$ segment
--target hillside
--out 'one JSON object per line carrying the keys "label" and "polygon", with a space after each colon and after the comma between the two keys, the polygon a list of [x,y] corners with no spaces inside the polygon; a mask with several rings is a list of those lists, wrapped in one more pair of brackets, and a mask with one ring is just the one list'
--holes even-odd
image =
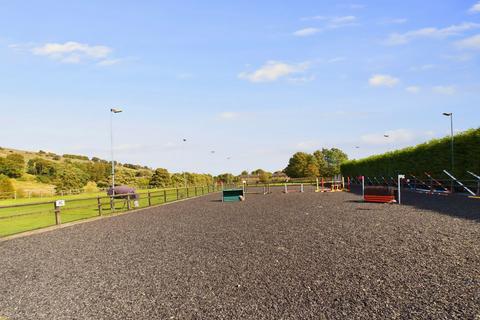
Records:
{"label": "hillside", "polygon": [[[42,151],[35,152],[1,147],[0,152],[0,197],[9,198],[16,196],[25,197],[51,195],[55,193],[72,194],[70,193],[95,192],[102,188],[109,188],[111,181],[111,162],[97,157],[89,157],[82,155],[65,154],[61,155],[52,152]],[[165,169],[154,169],[141,165],[116,163],[116,185],[125,184],[139,188],[181,186],[185,183],[183,174],[177,173],[171,174]],[[209,184],[213,182],[213,176],[205,174],[186,173],[185,177],[189,185]]]}

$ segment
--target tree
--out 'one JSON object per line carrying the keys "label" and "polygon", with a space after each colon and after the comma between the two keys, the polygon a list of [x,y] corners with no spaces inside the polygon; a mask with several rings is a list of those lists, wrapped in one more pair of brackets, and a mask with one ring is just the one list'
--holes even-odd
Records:
{"label": "tree", "polygon": [[330,175],[328,164],[325,158],[325,156],[322,150],[318,150],[313,153],[313,155],[317,162],[319,172],[319,176],[327,177],[331,176]]}
{"label": "tree", "polygon": [[41,158],[34,158],[30,160],[29,160],[27,164],[27,172],[34,175],[41,176],[45,176],[52,177],[56,174],[57,168],[57,164],[51,161]]}
{"label": "tree", "polygon": [[304,176],[307,177],[314,178],[319,176],[319,168],[318,163],[315,157],[310,155],[308,159],[307,165],[304,172]]}
{"label": "tree", "polygon": [[169,186],[171,182],[171,179],[170,174],[167,169],[161,168],[157,168],[154,172],[149,182],[149,186],[151,187],[158,188],[164,188]]}
{"label": "tree", "polygon": [[329,149],[322,149],[322,152],[324,156],[325,162],[326,160],[329,175],[327,176],[332,176],[337,175],[341,173],[341,171],[340,167],[342,163],[348,160],[348,157],[346,153],[345,153],[341,150],[337,148],[333,148]]}
{"label": "tree", "polygon": [[14,187],[10,179],[5,175],[0,175],[0,199],[11,198],[14,191]]}
{"label": "tree", "polygon": [[257,176],[259,176],[259,180],[260,182],[265,184],[270,182],[272,177],[272,174],[269,172],[263,171],[262,169],[262,172]]}
{"label": "tree", "polygon": [[10,154],[5,158],[0,158],[0,174],[3,174],[11,178],[18,178],[22,176],[24,172],[25,163],[23,155],[19,154]]}
{"label": "tree", "polygon": [[238,177],[237,179],[233,174],[229,173],[225,173],[218,175],[216,178],[217,181],[222,182],[225,184],[230,184],[235,182],[238,181]]}
{"label": "tree", "polygon": [[248,175],[248,171],[247,170],[243,170],[241,173],[242,176],[247,176]]}
{"label": "tree", "polygon": [[289,177],[294,178],[300,178],[308,176],[308,167],[312,164],[312,160],[311,160],[313,156],[307,153],[303,152],[297,152],[290,158],[289,163],[285,170],[285,172]]}
{"label": "tree", "polygon": [[56,192],[58,193],[62,191],[66,191],[80,189],[84,187],[88,181],[88,174],[78,168],[74,166],[69,165],[67,166],[63,166],[59,167],[57,174],[54,180],[55,188]]}

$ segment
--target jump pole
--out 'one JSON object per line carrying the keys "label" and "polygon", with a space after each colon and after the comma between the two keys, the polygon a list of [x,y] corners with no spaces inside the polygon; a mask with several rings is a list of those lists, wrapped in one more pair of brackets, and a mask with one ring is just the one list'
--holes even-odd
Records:
{"label": "jump pole", "polygon": [[304,186],[302,182],[300,192],[303,193],[304,191]]}
{"label": "jump pole", "polygon": [[287,185],[285,182],[284,189],[284,193],[286,193],[287,195],[288,191]]}
{"label": "jump pole", "polygon": [[401,204],[401,180],[404,179],[405,179],[405,175],[398,175],[398,185],[397,183],[398,189],[398,204]]}
{"label": "jump pole", "polygon": [[461,182],[458,180],[451,174],[448,171],[444,170],[442,171],[446,174],[461,186],[467,191],[474,197],[476,197],[476,194],[467,187]]}
{"label": "jump pole", "polygon": [[362,184],[362,198],[364,198],[365,194],[365,176],[361,176]]}
{"label": "jump pole", "polygon": [[468,173],[474,177],[478,180],[477,185],[477,194],[480,195],[480,176],[477,175],[469,171],[466,172]]}

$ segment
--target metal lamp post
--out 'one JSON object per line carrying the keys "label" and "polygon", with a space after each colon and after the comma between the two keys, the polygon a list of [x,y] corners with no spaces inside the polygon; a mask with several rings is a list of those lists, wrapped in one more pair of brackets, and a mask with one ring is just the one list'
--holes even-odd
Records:
{"label": "metal lamp post", "polygon": [[110,121],[110,125],[111,145],[111,152],[112,172],[112,194],[114,197],[115,193],[115,167],[114,152],[114,148],[113,129],[113,114],[117,114],[122,112],[122,110],[117,108],[111,108],[110,110],[111,114]]}
{"label": "metal lamp post", "polygon": [[[186,190],[187,186],[186,173],[184,170],[183,175],[184,183],[184,187]],[[182,140],[185,144],[187,141],[187,139],[183,138]]]}
{"label": "metal lamp post", "polygon": [[454,142],[453,123],[453,113],[449,112],[451,113],[443,113],[444,116],[450,117],[451,131],[451,168],[453,175],[454,167]]}
{"label": "metal lamp post", "polygon": [[[389,172],[391,168],[391,161],[389,158],[388,163],[387,172],[387,176],[390,172]],[[390,137],[390,135],[388,134],[384,134],[384,137],[387,139],[391,138]],[[388,176],[387,177],[388,179]],[[388,186],[388,183],[387,184]]]}

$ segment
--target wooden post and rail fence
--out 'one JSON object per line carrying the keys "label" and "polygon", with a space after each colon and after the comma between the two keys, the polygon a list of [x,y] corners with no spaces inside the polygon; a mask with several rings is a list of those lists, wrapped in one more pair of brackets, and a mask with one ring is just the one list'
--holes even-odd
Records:
{"label": "wooden post and rail fence", "polygon": [[[126,194],[117,194],[114,196],[101,196],[85,198],[39,202],[0,206],[0,237],[4,236],[5,232],[1,232],[5,229],[6,224],[14,224],[21,219],[27,219],[31,215],[33,220],[42,218],[52,222],[44,226],[59,225],[63,223],[115,213],[117,211],[129,211],[133,209],[150,207],[189,198],[198,197],[222,190],[221,186],[215,185],[207,185],[205,186],[197,186],[185,188],[174,188],[143,192]],[[32,230],[38,227],[18,231],[20,232]],[[140,203],[131,203],[135,201]],[[7,232],[6,234],[15,234]]]}

